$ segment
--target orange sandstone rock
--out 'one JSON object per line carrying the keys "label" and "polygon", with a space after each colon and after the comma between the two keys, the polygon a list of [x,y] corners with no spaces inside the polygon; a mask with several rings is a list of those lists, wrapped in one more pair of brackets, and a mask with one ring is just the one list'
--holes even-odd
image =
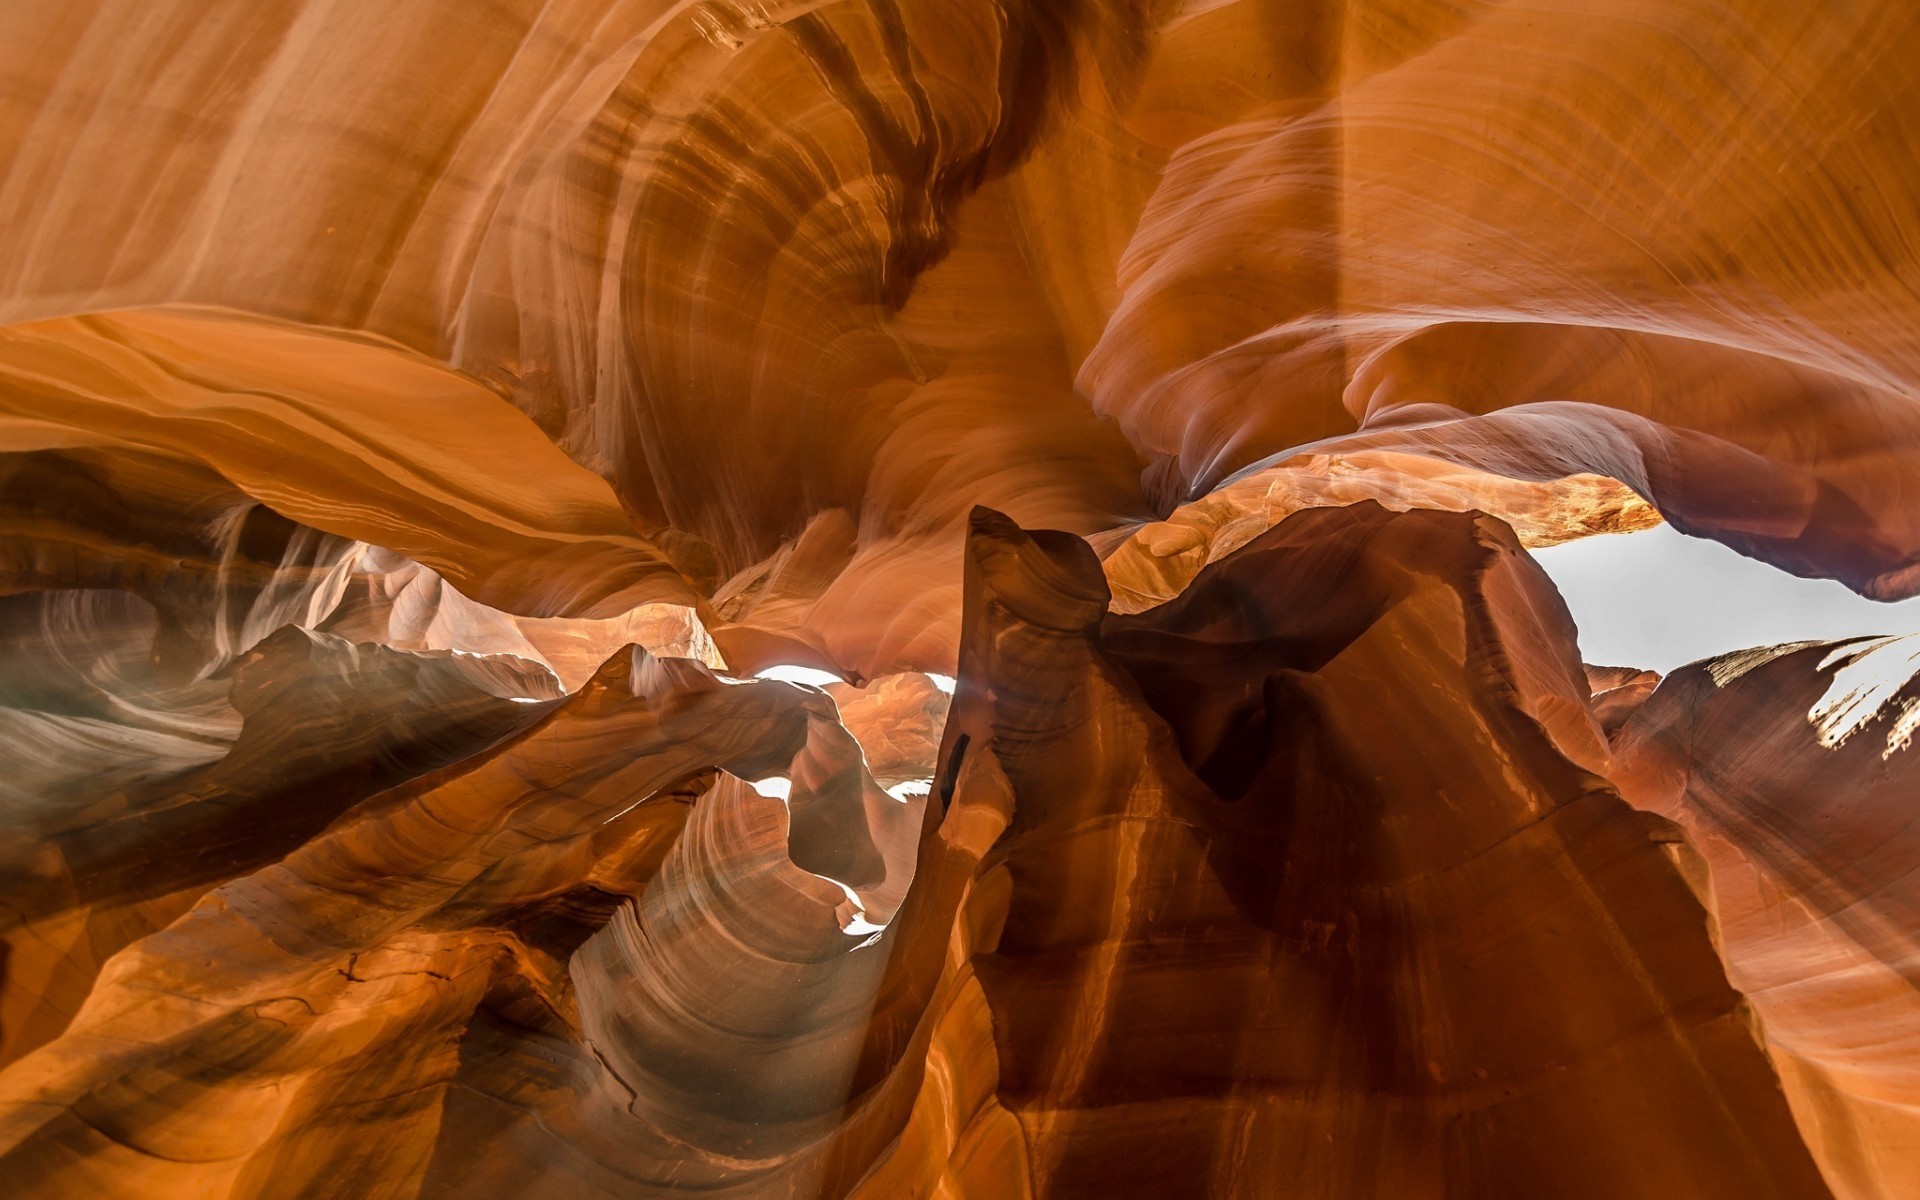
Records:
{"label": "orange sandstone rock", "polygon": [[[1920,1190],[1920,1076],[1913,1071],[1912,740],[1920,725],[1906,642],[1758,648],[1672,673],[1580,664],[1567,609],[1523,549],[1662,522],[1882,600],[1920,591],[1919,8],[1758,0],[498,0],[497,4],[14,0],[0,18],[0,1181],[22,1197],[1075,1197],[1905,1197]],[[827,671],[825,689],[753,678],[783,664]]]}

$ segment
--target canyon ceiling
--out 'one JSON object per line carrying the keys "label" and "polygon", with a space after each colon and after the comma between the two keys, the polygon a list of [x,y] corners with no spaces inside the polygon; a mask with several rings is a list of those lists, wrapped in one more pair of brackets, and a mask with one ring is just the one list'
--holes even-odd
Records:
{"label": "canyon ceiling", "polygon": [[1912,1200],[1920,1171],[1920,635],[1753,648],[1669,672],[1581,660],[1568,608],[1528,550],[1661,524],[1886,602],[1920,593],[1920,4],[1886,0],[8,0],[0,31],[0,1194],[26,1199],[1239,1197],[1327,1200]]}

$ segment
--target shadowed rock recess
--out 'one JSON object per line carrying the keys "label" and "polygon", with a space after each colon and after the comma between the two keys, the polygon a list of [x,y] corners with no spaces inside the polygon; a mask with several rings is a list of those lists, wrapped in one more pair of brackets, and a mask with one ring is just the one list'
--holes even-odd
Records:
{"label": "shadowed rock recess", "polygon": [[1308,1200],[1913,1200],[1920,1163],[1920,636],[1754,647],[1671,671],[1582,661],[1568,608],[1529,550],[1668,524],[1780,569],[1894,602],[1920,587],[1920,4],[1874,0],[12,0],[0,4],[0,1195],[21,1200],[1230,1199]]}

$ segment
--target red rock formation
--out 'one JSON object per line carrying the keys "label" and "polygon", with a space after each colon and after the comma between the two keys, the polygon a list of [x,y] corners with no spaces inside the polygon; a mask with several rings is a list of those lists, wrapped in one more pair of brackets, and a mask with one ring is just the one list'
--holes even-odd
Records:
{"label": "red rock formation", "polygon": [[1677,820],[1705,861],[1699,888],[1711,906],[1730,979],[1749,998],[1804,1135],[1841,1195],[1892,1198],[1920,1189],[1920,1057],[1912,1034],[1920,1014],[1920,817],[1910,742],[1920,710],[1914,639],[1909,638],[1780,648],[1693,664],[1666,679],[1616,735],[1617,777],[1628,800]]}
{"label": "red rock formation", "polygon": [[[0,745],[0,1180],[24,1197],[734,1196],[1903,1197],[1920,1192],[1910,747],[1920,721],[1907,644],[1760,648],[1672,673],[1581,666],[1567,610],[1522,549],[1666,522],[1882,600],[1920,592],[1920,170],[1920,8],[1765,0],[698,0],[500,0],[498,4],[21,0],[0,8]],[[819,690],[753,677],[773,665],[809,665],[843,681]]]}

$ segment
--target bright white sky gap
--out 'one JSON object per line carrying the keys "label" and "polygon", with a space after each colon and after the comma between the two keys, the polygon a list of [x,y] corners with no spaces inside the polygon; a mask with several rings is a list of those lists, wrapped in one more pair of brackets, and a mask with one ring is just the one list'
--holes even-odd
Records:
{"label": "bright white sky gap", "polygon": [[1582,659],[1591,664],[1649,668],[1663,672],[1696,660],[1729,651],[1787,642],[1920,632],[1920,598],[1891,604],[1866,600],[1835,581],[1802,579],[1742,556],[1714,541],[1684,536],[1665,524],[1637,533],[1594,536],[1533,553],[1560,589],[1578,626]]}
{"label": "bright white sky gap", "polygon": [[777,665],[764,669],[756,674],[756,678],[808,685],[823,688],[831,684],[843,682],[839,676],[827,671],[796,665]]}

